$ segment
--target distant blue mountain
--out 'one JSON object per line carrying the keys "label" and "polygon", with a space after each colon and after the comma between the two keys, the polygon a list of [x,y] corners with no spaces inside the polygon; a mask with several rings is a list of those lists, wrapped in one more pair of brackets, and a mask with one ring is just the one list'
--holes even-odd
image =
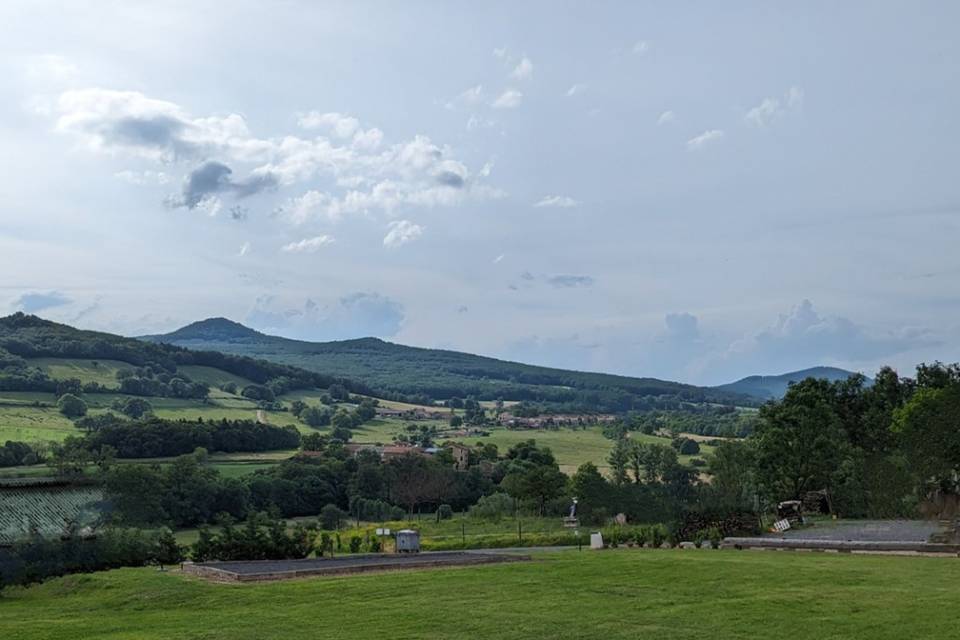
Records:
{"label": "distant blue mountain", "polygon": [[[737,381],[715,387],[716,389],[748,395],[756,398],[765,400],[782,398],[790,384],[809,378],[825,379],[830,381],[843,380],[854,374],[853,372],[833,367],[820,366],[778,375],[763,376],[759,375],[746,377]],[[869,384],[873,379],[867,378]]]}

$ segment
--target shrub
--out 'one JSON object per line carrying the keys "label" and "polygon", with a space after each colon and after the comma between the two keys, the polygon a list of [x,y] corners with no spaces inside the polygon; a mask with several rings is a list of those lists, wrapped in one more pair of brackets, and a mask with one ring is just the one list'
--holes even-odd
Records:
{"label": "shrub", "polygon": [[328,504],[321,509],[320,518],[322,528],[329,531],[339,529],[341,522],[350,516],[334,504]]}
{"label": "shrub", "polygon": [[382,544],[378,538],[371,538],[369,545],[369,551],[372,553],[377,553],[381,552],[382,548]]}
{"label": "shrub", "polygon": [[87,414],[87,405],[83,400],[70,393],[66,393],[59,397],[57,404],[59,411],[65,416],[72,419],[81,417]]}
{"label": "shrub", "polygon": [[359,535],[355,535],[351,537],[349,544],[349,549],[350,553],[359,553],[362,547],[363,540]]}
{"label": "shrub", "polygon": [[718,527],[712,527],[707,530],[707,536],[713,549],[718,549],[724,537],[720,531]]}
{"label": "shrub", "polygon": [[320,542],[317,548],[317,554],[322,557],[326,554],[332,554],[333,548],[333,542],[330,534],[326,532],[322,532],[320,535]]}
{"label": "shrub", "polygon": [[453,511],[451,506],[447,504],[441,504],[438,508],[437,513],[438,519],[442,520],[451,519],[453,516]]}
{"label": "shrub", "polygon": [[498,521],[503,517],[513,514],[514,510],[514,500],[508,495],[504,493],[493,493],[493,494],[481,497],[476,504],[469,509],[468,515],[473,518],[477,518]]}

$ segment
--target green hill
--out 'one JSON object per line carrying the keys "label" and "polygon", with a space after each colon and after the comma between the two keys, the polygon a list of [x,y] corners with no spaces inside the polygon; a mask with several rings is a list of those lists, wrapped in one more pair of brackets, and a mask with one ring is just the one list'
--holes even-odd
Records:
{"label": "green hill", "polygon": [[716,387],[717,389],[746,395],[763,400],[778,399],[784,396],[790,384],[809,378],[825,379],[831,381],[844,380],[856,373],[833,367],[820,366],[778,375],[764,376],[758,375],[746,377],[735,382]]}
{"label": "green hill", "polygon": [[753,400],[739,393],[654,379],[565,370],[506,361],[454,351],[412,347],[369,338],[329,342],[309,342],[267,335],[223,318],[213,318],[188,325],[169,334],[146,336],[140,339],[153,343],[251,356],[357,381],[373,389],[382,397],[406,396],[421,402],[471,396],[484,400],[502,399],[551,403],[586,410],[616,411],[677,408],[684,403],[754,404]]}

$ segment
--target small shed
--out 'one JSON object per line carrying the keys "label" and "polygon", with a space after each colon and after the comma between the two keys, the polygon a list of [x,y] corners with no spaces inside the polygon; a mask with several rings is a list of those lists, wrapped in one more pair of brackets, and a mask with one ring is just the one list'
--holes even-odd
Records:
{"label": "small shed", "polygon": [[396,537],[396,553],[420,553],[420,547],[419,532],[414,530],[406,529],[397,532]]}

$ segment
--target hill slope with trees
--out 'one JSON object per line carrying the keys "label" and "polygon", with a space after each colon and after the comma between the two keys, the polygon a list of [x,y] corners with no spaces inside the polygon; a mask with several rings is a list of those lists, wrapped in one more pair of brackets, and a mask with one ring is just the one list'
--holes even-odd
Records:
{"label": "hill slope with trees", "polygon": [[147,342],[196,349],[206,349],[261,358],[355,380],[379,391],[382,397],[397,394],[435,400],[472,396],[478,399],[493,400],[498,398],[549,403],[587,410],[617,411],[677,408],[685,403],[756,404],[756,400],[737,392],[702,387],[654,379],[565,370],[506,361],[454,351],[405,346],[373,338],[328,342],[308,342],[267,335],[223,318],[214,318],[194,323],[168,334],[142,337]]}

